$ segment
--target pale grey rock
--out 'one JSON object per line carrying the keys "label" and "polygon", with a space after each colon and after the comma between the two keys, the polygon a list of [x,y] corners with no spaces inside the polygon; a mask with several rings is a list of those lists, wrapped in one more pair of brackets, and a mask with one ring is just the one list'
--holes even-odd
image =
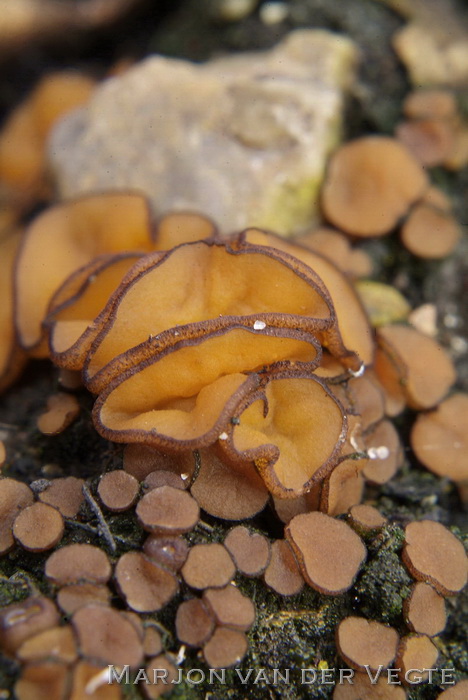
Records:
{"label": "pale grey rock", "polygon": [[49,144],[49,157],[60,195],[64,197],[117,188],[141,190],[149,196],[156,214],[173,209],[200,211],[211,216],[225,232],[252,226],[268,227],[286,234],[298,231],[311,224],[317,209],[318,190],[323,177],[327,156],[340,140],[344,97],[353,80],[357,54],[355,46],[349,39],[322,30],[300,30],[292,33],[272,50],[226,57],[200,65],[159,56],[149,58],[121,76],[108,80],[98,88],[88,107],[68,116],[56,128]]}

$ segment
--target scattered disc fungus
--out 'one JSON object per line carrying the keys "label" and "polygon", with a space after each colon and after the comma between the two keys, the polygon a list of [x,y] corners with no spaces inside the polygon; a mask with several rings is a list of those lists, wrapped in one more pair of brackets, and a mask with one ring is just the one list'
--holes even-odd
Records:
{"label": "scattered disc fungus", "polygon": [[396,656],[399,639],[397,631],[392,628],[374,621],[369,621],[363,618],[353,616],[344,619],[337,627],[337,645],[342,658],[353,668],[363,671],[367,667],[376,670],[389,667]]}

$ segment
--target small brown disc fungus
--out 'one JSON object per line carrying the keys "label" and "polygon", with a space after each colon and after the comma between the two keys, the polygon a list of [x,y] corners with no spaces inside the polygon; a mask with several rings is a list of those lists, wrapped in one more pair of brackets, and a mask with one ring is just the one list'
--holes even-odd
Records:
{"label": "small brown disc fungus", "polygon": [[45,660],[52,658],[65,663],[73,663],[77,658],[77,653],[76,644],[72,628],[68,626],[53,627],[43,631],[27,639],[18,650],[17,657],[23,662],[27,662]]}
{"label": "small brown disc fungus", "polygon": [[455,143],[455,137],[453,125],[445,121],[434,119],[421,119],[419,120],[402,122],[397,126],[395,134],[397,138],[415,158],[419,163],[425,167],[432,167],[443,164],[451,156]]}
{"label": "small brown disc fungus", "polygon": [[[358,572],[366,557],[366,549],[362,541],[354,531],[345,523],[319,512],[314,512],[299,515],[292,519],[284,532],[295,553],[304,576],[309,585],[322,593],[333,595],[344,592],[351,587]],[[329,555],[333,550],[333,558]]]}
{"label": "small brown disc fungus", "polygon": [[99,605],[88,605],[78,610],[72,617],[72,624],[76,633],[80,650],[83,655],[105,663],[120,666],[138,667],[143,657],[142,643],[136,630],[132,623],[127,620],[123,614],[107,606]]}
{"label": "small brown disc fungus", "polygon": [[402,559],[413,577],[420,581],[425,581],[429,583],[442,595],[455,595],[466,585],[468,572],[467,559],[463,545],[448,529],[439,523],[429,520],[423,520],[418,522],[412,522],[405,528],[405,546],[402,553]]}
{"label": "small brown disc fungus", "polygon": [[18,514],[25,508],[31,505],[34,500],[34,495],[30,488],[25,484],[10,478],[4,478],[0,480],[0,554],[4,554],[14,546],[13,529],[13,524]]}
{"label": "small brown disc fungus", "polygon": [[406,212],[412,203],[419,199],[428,185],[427,177],[421,166],[405,148],[394,139],[380,136],[366,136],[347,143],[335,152],[329,163],[328,171],[322,191],[322,205],[325,216],[332,224],[349,233],[359,236],[375,236],[387,234]]}
{"label": "small brown disc fungus", "polygon": [[424,119],[428,118],[443,119],[449,119],[453,117],[457,114],[457,103],[455,95],[452,91],[441,89],[430,89],[426,88],[414,90],[406,96],[403,105],[403,111],[406,117],[413,119]]}
{"label": "small brown disc fungus", "polygon": [[403,462],[403,452],[400,440],[399,435],[392,422],[388,420],[383,420],[369,431],[365,438],[365,443],[367,454],[369,458],[363,468],[362,473],[367,480],[372,483],[381,484],[388,482],[394,475]]}
{"label": "small brown disc fungus", "polygon": [[426,259],[436,259],[443,258],[452,253],[456,246],[460,237],[460,228],[452,215],[441,211],[432,206],[425,204],[418,204],[411,212],[401,228],[401,237],[403,245],[413,254]]}
{"label": "small brown disc fungus", "polygon": [[101,501],[109,510],[117,512],[128,510],[133,505],[136,500],[138,495],[139,485],[137,479],[123,470],[114,470],[103,475],[99,482],[97,490]]}
{"label": "small brown disc fungus", "polygon": [[268,499],[269,494],[264,482],[251,462],[232,463],[228,460],[221,460],[213,449],[200,450],[201,467],[190,491],[202,509],[211,515],[228,520],[241,520],[252,517],[264,509]]}
{"label": "small brown disc fungus", "polygon": [[266,568],[270,560],[271,552],[269,540],[265,536],[255,532],[251,532],[247,527],[240,525],[230,530],[225,539],[224,544],[230,553],[235,563],[238,570],[245,575],[250,576],[260,576]]}
{"label": "small brown disc fungus", "polygon": [[149,679],[156,681],[150,685],[145,684],[143,687],[145,695],[150,700],[154,700],[163,695],[169,694],[173,688],[172,681],[176,682],[179,675],[179,671],[166,655],[162,654],[150,659],[145,668],[146,673]]}
{"label": "small brown disc fungus", "polygon": [[68,427],[79,415],[80,409],[77,399],[74,395],[60,392],[51,396],[47,399],[47,411],[42,414],[38,417],[37,424],[38,429],[44,434],[49,435],[54,435],[60,433]]}
{"label": "small brown disc fungus", "polygon": [[110,603],[111,593],[108,587],[102,584],[84,583],[66,585],[58,591],[57,598],[57,602],[60,608],[66,615],[70,616],[82,607],[91,604],[99,604],[106,605]]}
{"label": "small brown disc fungus", "polygon": [[431,640],[425,635],[409,635],[402,638],[399,645],[396,661],[396,666],[401,668],[400,677],[406,684],[423,681],[427,679],[429,675],[424,669],[436,668],[438,656],[438,650]]}
{"label": "small brown disc fungus", "polygon": [[370,621],[364,618],[351,616],[344,619],[339,625],[336,632],[337,646],[342,657],[351,667],[360,670],[365,670],[366,665],[375,672],[380,667],[388,668],[396,656],[399,639],[398,634],[393,628],[375,621]]}
{"label": "small brown disc fungus", "polygon": [[404,689],[399,685],[388,683],[387,675],[384,673],[380,674],[376,682],[370,678],[368,673],[364,673],[356,672],[352,679],[352,683],[348,683],[346,679],[341,683],[336,684],[333,694],[333,700],[406,700],[407,695]]}
{"label": "small brown disc fungus", "polygon": [[214,633],[210,640],[203,646],[203,653],[206,664],[211,668],[225,668],[236,665],[240,662],[247,652],[248,648],[248,640],[244,633],[239,631],[223,627],[219,627]]}
{"label": "small brown disc fungus", "polygon": [[195,647],[200,647],[209,640],[214,630],[215,624],[215,620],[211,608],[198,598],[192,598],[181,603],[177,611],[175,622],[177,637],[180,642]]}
{"label": "small brown disc fungus", "polygon": [[14,687],[16,700],[62,700],[67,692],[69,669],[67,665],[58,661],[41,661],[43,662],[31,663],[24,667],[19,678]]}
{"label": "small brown disc fungus", "polygon": [[468,450],[468,439],[466,426],[468,425],[468,394],[457,393],[442,401],[435,410],[418,416],[411,432],[411,445],[418,459],[431,471],[439,476],[451,478],[455,481],[461,481],[468,478],[468,464],[466,457]]}
{"label": "small brown disc fungus", "polygon": [[175,572],[179,571],[185,562],[188,554],[189,548],[187,543],[181,536],[171,536],[151,535],[144,541],[143,550],[147,557],[169,570]]}
{"label": "small brown disc fungus", "polygon": [[349,511],[349,521],[353,528],[359,533],[363,534],[376,531],[382,528],[385,524],[386,520],[376,508],[369,505],[359,504],[351,507]]}
{"label": "small brown disc fungus", "polygon": [[60,617],[57,609],[52,600],[41,596],[31,596],[20,602],[11,604],[3,608],[0,612],[0,647],[4,653],[11,655],[28,639],[41,632],[59,624]]}
{"label": "small brown disc fungus", "polygon": [[396,324],[382,327],[377,332],[378,341],[384,350],[392,359],[399,372],[401,384],[409,406],[417,410],[431,408],[441,400],[455,381],[456,376],[453,364],[445,350],[433,339],[408,326]]}
{"label": "small brown disc fungus", "polygon": [[122,691],[120,686],[114,682],[109,684],[109,668],[106,666],[88,661],[81,661],[73,667],[73,674],[71,692],[69,700],[78,700],[91,698],[95,698],[101,700],[122,700]]}
{"label": "small brown disc fungus", "polygon": [[184,482],[190,482],[195,466],[195,461],[192,453],[190,452],[174,455],[165,454],[153,448],[143,444],[133,443],[126,445],[123,455],[123,468],[140,482],[154,471],[171,471],[178,475],[180,475]]}
{"label": "small brown disc fungus", "polygon": [[188,493],[172,486],[162,486],[152,490],[144,496],[139,502],[136,509],[137,516],[144,529],[161,534],[178,534],[192,530],[199,520],[199,508],[195,499]]}
{"label": "small brown disc fungus", "polygon": [[304,579],[299,568],[299,566],[289,543],[285,540],[275,540],[271,547],[271,557],[267,567],[264,573],[264,580],[266,584],[276,592],[284,596],[289,596],[299,594],[304,585]]}
{"label": "small brown disc fungus", "polygon": [[255,621],[255,607],[250,598],[243,595],[235,585],[231,584],[221,589],[208,589],[204,591],[203,596],[204,601],[212,611],[219,626],[225,626],[241,630],[246,631],[252,626]]}
{"label": "small brown disc fungus", "polygon": [[352,248],[348,238],[341,233],[330,228],[320,227],[307,234],[301,236],[296,239],[297,244],[301,245],[326,257],[343,272],[353,278],[365,277],[370,276],[372,269],[372,260],[365,251]]}
{"label": "small brown disc fungus", "polygon": [[150,624],[144,628],[144,650],[145,656],[154,656],[161,653],[163,649],[162,637],[160,631],[152,624]]}
{"label": "small brown disc fungus", "polygon": [[144,493],[146,493],[156,488],[163,486],[169,486],[183,490],[185,490],[188,486],[187,481],[184,481],[181,476],[172,471],[164,470],[155,470],[146,476],[142,483],[142,489]]}
{"label": "small brown disc fungus", "polygon": [[42,551],[50,549],[58,543],[63,535],[64,527],[63,517],[58,510],[42,502],[37,502],[21,511],[15,520],[13,526],[13,533],[16,540],[26,549],[30,551]]}
{"label": "small brown disc fungus", "polygon": [[348,512],[349,508],[361,502],[364,490],[364,478],[362,474],[363,467],[367,462],[367,460],[346,459],[336,466],[329,476],[324,480],[320,500],[320,510],[332,516],[343,514]]}
{"label": "small brown disc fungus", "polygon": [[58,509],[65,518],[74,518],[77,514],[84,500],[82,489],[85,480],[71,476],[53,480],[47,488],[39,494],[39,500],[52,506]]}
{"label": "small brown disc fungus", "polygon": [[444,630],[446,622],[446,615],[445,602],[442,596],[437,593],[432,586],[424,582],[418,582],[413,587],[410,595],[404,602],[404,613],[406,622],[412,631],[418,633],[427,635],[431,637],[436,635]]}
{"label": "small brown disc fungus", "polygon": [[186,583],[193,588],[201,590],[207,588],[220,588],[226,585],[234,578],[235,572],[235,566],[227,550],[223,545],[216,543],[209,544],[197,544],[190,549],[187,559],[181,571],[183,577]]}
{"label": "small brown disc fungus", "polygon": [[460,681],[455,685],[444,690],[444,692],[437,696],[437,700],[465,700],[467,696],[468,692],[468,679]]}
{"label": "small brown disc fungus", "polygon": [[74,543],[63,547],[55,551],[47,560],[45,567],[45,576],[53,583],[60,586],[81,581],[98,584],[105,584],[111,576],[111,565],[107,556],[104,551],[97,547],[89,544]]}
{"label": "small brown disc fungus", "polygon": [[128,552],[120,557],[115,570],[115,578],[118,586],[128,605],[137,612],[150,612],[160,610],[177,593],[178,583],[174,574],[160,566],[139,552]]}

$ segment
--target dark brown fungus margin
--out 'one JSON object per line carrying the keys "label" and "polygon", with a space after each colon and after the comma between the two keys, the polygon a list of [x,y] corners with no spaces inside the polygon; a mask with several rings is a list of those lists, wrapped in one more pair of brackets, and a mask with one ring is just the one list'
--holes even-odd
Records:
{"label": "dark brown fungus margin", "polygon": [[141,442],[169,452],[183,452],[211,445],[227,430],[237,405],[259,385],[260,379],[257,374],[244,374],[279,361],[286,360],[306,363],[306,368],[312,368],[319,354],[315,338],[302,331],[279,328],[256,329],[237,326],[191,340],[185,339],[172,348],[167,348],[156,357],[152,356],[151,341],[148,341],[148,359],[136,367],[132,368],[111,383],[98,397],[93,410],[94,425],[101,435],[116,442]]}
{"label": "dark brown fungus margin", "polygon": [[347,430],[346,417],[342,407],[323,381],[308,373],[293,368],[272,373],[266,386],[248,396],[235,413],[238,420],[228,427],[226,440],[220,442],[221,447],[232,461],[251,461],[255,463],[270,492],[281,497],[295,497],[307,492],[313,484],[327,476],[337,463]]}
{"label": "dark brown fungus margin", "polygon": [[[285,534],[292,547],[300,565],[304,577],[311,587],[324,594],[335,595],[346,591],[351,587],[360,568],[366,557],[367,551],[362,541],[354,531],[345,523],[319,512],[313,512],[299,515],[293,518],[285,530]],[[334,556],[329,556],[332,551]]]}
{"label": "dark brown fungus margin", "polygon": [[[137,266],[140,272],[123,282],[113,298],[111,310],[92,346],[84,366],[84,382],[92,392],[99,393],[111,381],[125,370],[146,360],[150,354],[163,352],[166,347],[184,339],[192,339],[238,325],[260,330],[266,327],[304,330],[311,333],[324,332],[336,323],[331,299],[322,282],[310,268],[278,250],[246,244],[236,250],[218,241],[199,241],[175,248],[162,257],[145,256]],[[194,280],[193,269],[198,271]]]}

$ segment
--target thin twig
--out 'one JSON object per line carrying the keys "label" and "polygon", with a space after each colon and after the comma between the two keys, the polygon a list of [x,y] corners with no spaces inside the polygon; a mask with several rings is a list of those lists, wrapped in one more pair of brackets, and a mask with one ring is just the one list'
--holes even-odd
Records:
{"label": "thin twig", "polygon": [[88,504],[97,518],[99,524],[98,533],[103,536],[112,552],[116,552],[117,548],[115,540],[98,504],[92,495],[86,483],[82,487],[83,494]]}

